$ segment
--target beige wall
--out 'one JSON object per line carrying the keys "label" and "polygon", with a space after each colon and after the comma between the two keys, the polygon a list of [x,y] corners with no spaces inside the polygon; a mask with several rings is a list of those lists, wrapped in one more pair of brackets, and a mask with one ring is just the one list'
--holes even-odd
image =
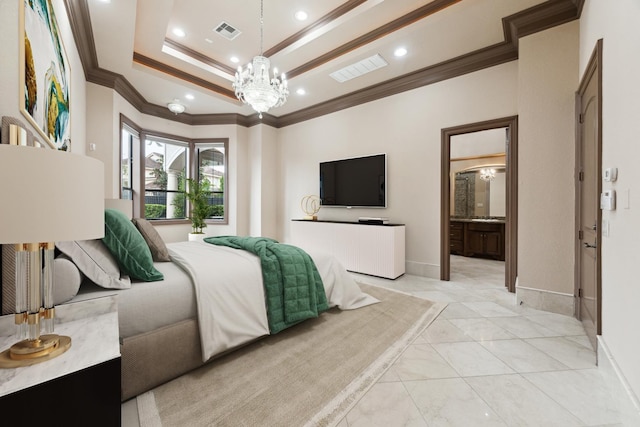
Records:
{"label": "beige wall", "polygon": [[572,298],[574,291],[575,183],[575,94],[578,84],[577,71],[578,63],[579,23],[573,22],[520,39],[518,89],[519,135],[519,187],[518,268],[518,287],[551,291]]}
{"label": "beige wall", "polygon": [[329,160],[386,152],[388,156],[388,209],[322,208],[318,215],[320,219],[341,220],[356,220],[360,216],[386,216],[393,222],[406,224],[406,250],[409,272],[439,277],[440,217],[440,166],[441,150],[440,129],[447,127],[513,115],[517,113],[517,85],[518,63],[512,62],[345,110],[284,128],[279,130],[280,168],[279,234],[281,239],[290,241],[289,226],[291,220],[305,215],[300,208],[300,201],[305,195],[318,194],[319,162]]}
{"label": "beige wall", "polygon": [[580,75],[582,75],[598,39],[603,38],[603,154],[602,160],[603,168],[618,167],[618,179],[615,183],[603,182],[603,190],[614,189],[617,193],[617,209],[613,211],[603,211],[603,225],[609,227],[609,236],[604,236],[601,243],[602,253],[602,341],[608,348],[622,378],[627,381],[636,400],[640,393],[640,367],[638,356],[640,352],[640,339],[636,329],[640,322],[640,313],[635,302],[640,301],[640,285],[635,268],[640,265],[640,251],[638,247],[640,216],[640,171],[638,167],[640,156],[640,87],[637,82],[640,75],[640,57],[637,50],[640,45],[640,3],[636,0],[586,0],[580,25]]}

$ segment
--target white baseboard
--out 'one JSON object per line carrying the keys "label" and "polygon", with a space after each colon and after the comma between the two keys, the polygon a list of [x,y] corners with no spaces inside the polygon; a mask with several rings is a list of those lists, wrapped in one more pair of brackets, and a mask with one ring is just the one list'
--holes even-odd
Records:
{"label": "white baseboard", "polygon": [[575,312],[575,299],[573,295],[569,294],[525,287],[522,287],[516,284],[516,299],[517,303],[536,309],[555,313],[569,316],[573,316]]}
{"label": "white baseboard", "polygon": [[598,370],[604,377],[614,401],[618,402],[621,420],[620,421],[623,426],[640,426],[640,402],[628,383],[626,379],[609,350],[603,337],[599,335],[597,338]]}
{"label": "white baseboard", "polygon": [[436,279],[440,279],[440,266],[436,265],[418,262],[412,261],[405,261],[405,270],[406,274],[414,275]]}

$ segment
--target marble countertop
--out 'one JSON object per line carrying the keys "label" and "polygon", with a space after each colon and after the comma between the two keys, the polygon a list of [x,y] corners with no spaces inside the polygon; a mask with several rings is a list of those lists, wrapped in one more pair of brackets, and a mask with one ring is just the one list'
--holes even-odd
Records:
{"label": "marble countertop", "polygon": [[[11,369],[0,369],[0,397],[113,359],[120,357],[117,300],[117,296],[110,296],[56,306],[56,317],[55,334],[70,336],[72,341],[69,351],[51,360],[26,367]],[[16,342],[14,315],[0,317],[0,350],[4,351]]]}
{"label": "marble countertop", "polygon": [[487,223],[491,224],[492,223],[505,224],[506,220],[503,218],[451,218],[450,221],[453,222],[468,222]]}

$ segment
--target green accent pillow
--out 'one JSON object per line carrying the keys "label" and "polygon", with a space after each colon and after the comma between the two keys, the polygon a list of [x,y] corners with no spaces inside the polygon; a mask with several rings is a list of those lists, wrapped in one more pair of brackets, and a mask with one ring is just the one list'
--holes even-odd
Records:
{"label": "green accent pillow", "polygon": [[103,241],[117,261],[124,273],[134,278],[145,281],[154,281],[163,280],[163,274],[154,268],[151,252],[145,240],[136,227],[125,214],[117,210],[111,209],[105,209],[105,234]]}

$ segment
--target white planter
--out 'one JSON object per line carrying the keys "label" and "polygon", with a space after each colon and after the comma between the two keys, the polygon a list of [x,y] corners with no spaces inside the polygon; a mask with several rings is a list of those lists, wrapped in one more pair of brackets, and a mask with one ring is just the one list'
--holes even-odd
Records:
{"label": "white planter", "polygon": [[198,241],[202,242],[205,237],[207,237],[207,235],[203,233],[189,233],[188,236],[188,240],[191,241]]}

